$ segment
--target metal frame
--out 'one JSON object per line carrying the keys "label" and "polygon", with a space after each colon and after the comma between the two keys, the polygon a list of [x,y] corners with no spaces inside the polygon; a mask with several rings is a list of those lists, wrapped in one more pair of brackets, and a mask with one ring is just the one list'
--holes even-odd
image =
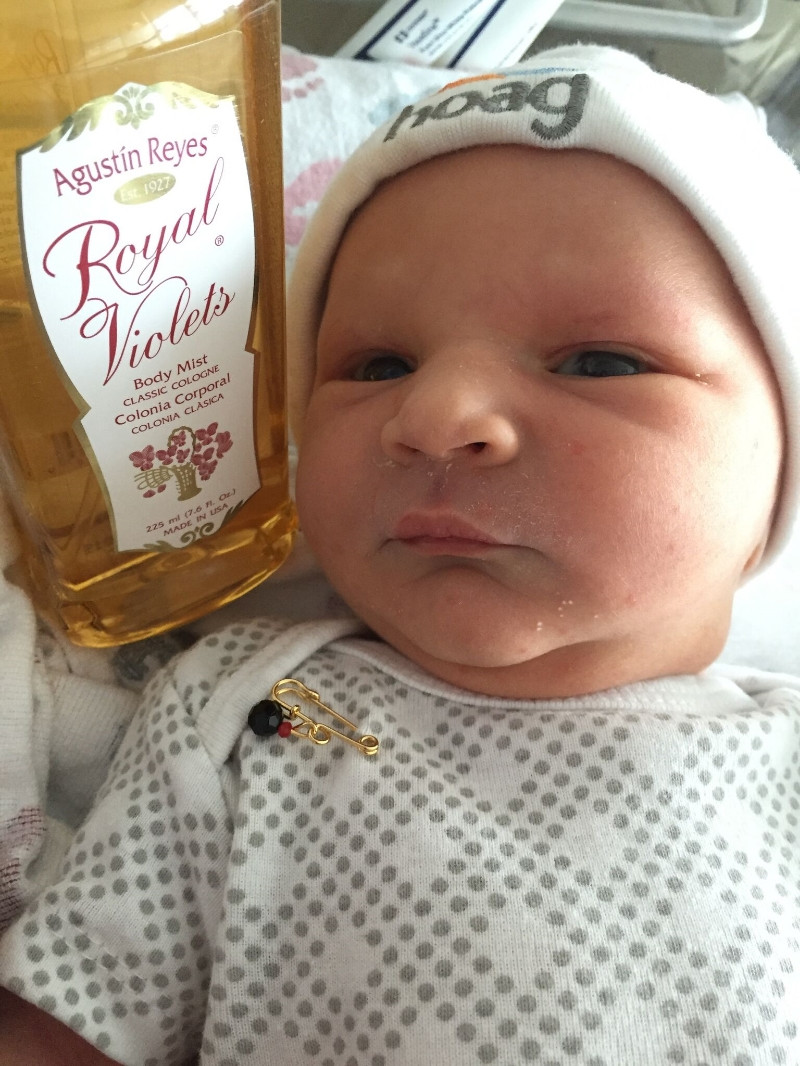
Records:
{"label": "metal frame", "polygon": [[726,45],[751,39],[762,26],[766,14],[767,0],[740,0],[734,16],[716,16],[701,12],[693,12],[632,5],[607,0],[566,0],[550,20],[550,25],[563,29],[608,33]]}

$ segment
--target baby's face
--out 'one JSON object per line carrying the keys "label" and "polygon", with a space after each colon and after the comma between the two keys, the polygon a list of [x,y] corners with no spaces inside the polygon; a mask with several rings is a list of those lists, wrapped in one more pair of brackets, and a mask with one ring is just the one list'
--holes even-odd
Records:
{"label": "baby's face", "polygon": [[631,166],[596,153],[501,146],[469,150],[424,163],[385,184],[351,222],[334,263],[318,340],[316,379],[303,430],[297,488],[302,527],[329,579],[348,603],[381,637],[438,677],[474,691],[514,697],[569,696],[650,677],[701,670],[719,653],[728,629],[733,592],[763,547],[779,479],[782,433],[776,388],[762,346],[717,252],[685,210],[659,186]]}

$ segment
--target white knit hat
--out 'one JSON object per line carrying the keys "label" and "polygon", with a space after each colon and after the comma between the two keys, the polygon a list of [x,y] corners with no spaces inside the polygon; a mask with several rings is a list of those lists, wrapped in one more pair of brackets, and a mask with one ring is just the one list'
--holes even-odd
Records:
{"label": "white knit hat", "polygon": [[457,82],[405,109],[363,143],[334,178],[310,223],[296,256],[288,297],[289,409],[295,440],[301,439],[303,419],[313,380],[317,333],[330,266],[350,217],[382,181],[432,157],[473,146],[491,144],[527,144],[550,149],[583,148],[610,154],[635,166],[656,179],[690,211],[722,255],[763,340],[774,367],[782,396],[787,434],[784,479],[777,512],[764,563],[786,546],[797,509],[800,484],[800,290],[795,264],[800,256],[800,176],[791,159],[767,136],[755,115],[654,71],[633,55],[602,47],[577,45],[543,52],[514,70]]}

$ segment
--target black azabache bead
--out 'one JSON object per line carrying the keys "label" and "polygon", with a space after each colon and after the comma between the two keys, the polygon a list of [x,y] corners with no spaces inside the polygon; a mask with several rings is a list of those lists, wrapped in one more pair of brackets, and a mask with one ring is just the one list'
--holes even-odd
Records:
{"label": "black azabache bead", "polygon": [[265,699],[253,706],[248,715],[248,726],[257,736],[272,736],[277,734],[279,727],[284,720],[284,712],[280,704],[273,700]]}

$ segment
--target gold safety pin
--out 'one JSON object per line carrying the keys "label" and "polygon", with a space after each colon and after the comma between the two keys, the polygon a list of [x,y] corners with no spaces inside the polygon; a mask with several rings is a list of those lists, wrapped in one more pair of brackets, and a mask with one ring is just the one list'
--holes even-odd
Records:
{"label": "gold safety pin", "polygon": [[314,704],[321,710],[332,716],[338,723],[355,733],[358,726],[321,701],[319,694],[298,680],[291,678],[285,678],[272,685],[272,698],[286,711],[292,727],[292,734],[309,740],[318,745],[327,744],[334,736],[355,747],[368,757],[377,754],[379,747],[379,740],[374,735],[350,736],[328,724],[314,721],[309,715],[302,710],[300,704],[286,701],[283,697],[295,697]]}

